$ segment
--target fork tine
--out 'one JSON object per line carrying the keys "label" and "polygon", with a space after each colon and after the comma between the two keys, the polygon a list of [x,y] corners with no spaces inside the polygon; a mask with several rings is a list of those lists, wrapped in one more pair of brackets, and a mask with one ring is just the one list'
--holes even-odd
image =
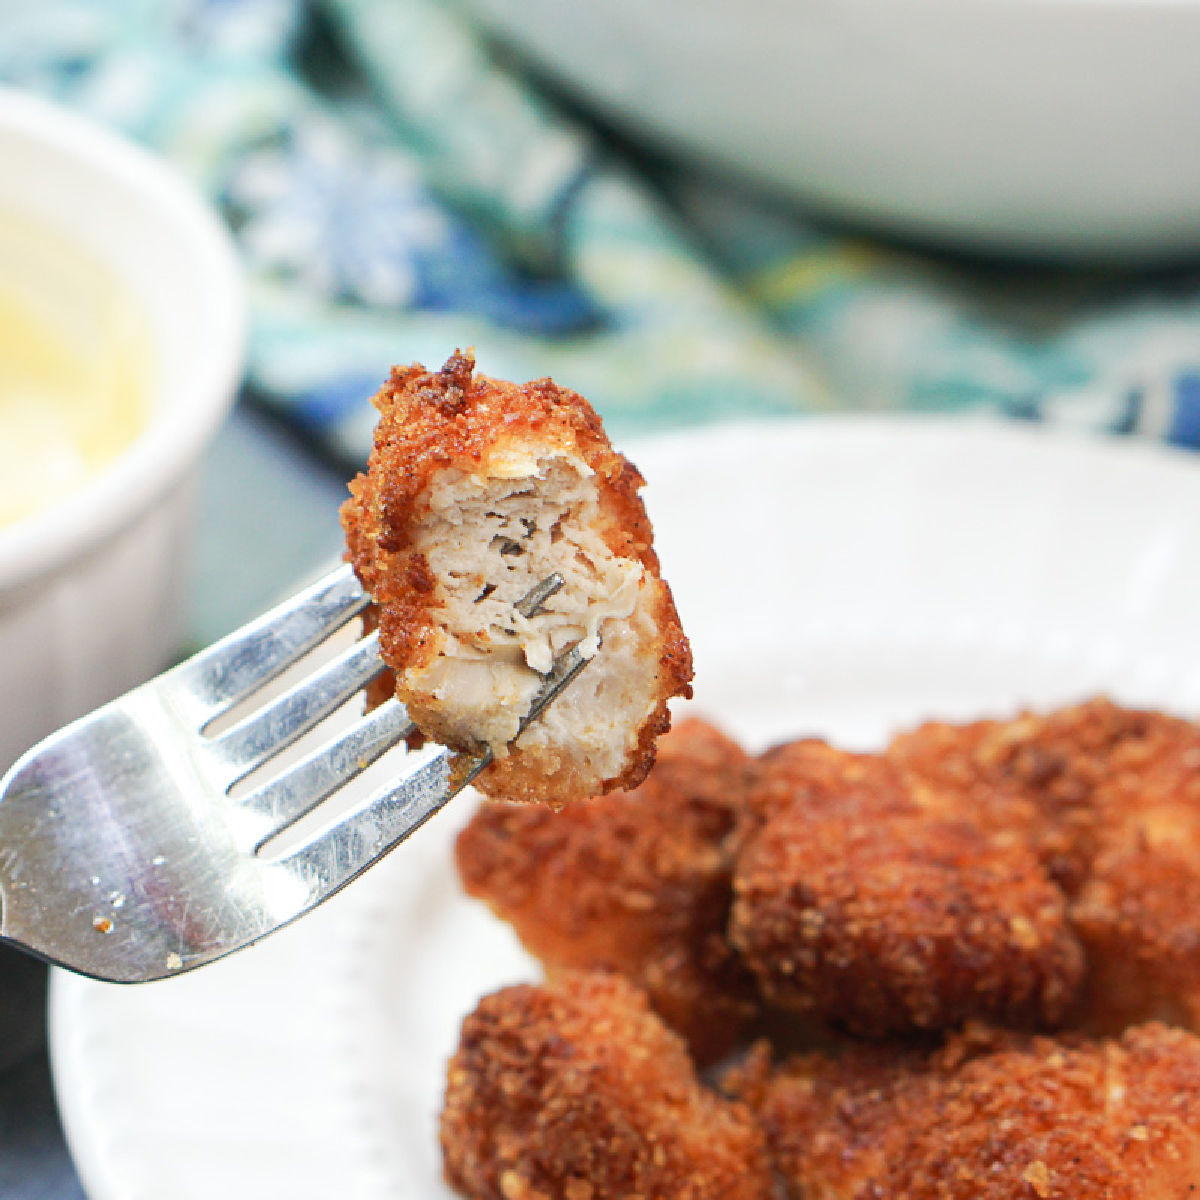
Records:
{"label": "fork tine", "polygon": [[[301,877],[310,891],[310,907],[319,904],[408,837],[450,801],[492,761],[490,750],[478,756],[454,754],[444,749],[406,774],[399,782],[378,789],[363,804],[273,863]],[[558,656],[551,672],[547,675],[521,725],[518,738],[586,667],[589,661],[575,645]]]}
{"label": "fork tine", "polygon": [[[374,630],[332,662],[260,709],[209,741],[208,748],[227,787],[231,786],[259,765],[291,744],[386,668],[378,654],[379,632]],[[517,609],[527,615],[537,611],[544,601],[565,586],[562,577],[556,573],[541,581],[515,604]],[[546,705],[535,698],[526,721],[535,719]],[[333,575],[324,582],[333,583]]]}
{"label": "fork tine", "polygon": [[526,618],[532,618],[544,611],[543,605],[566,585],[561,573],[555,572],[539,582],[515,604],[515,608]]}
{"label": "fork tine", "polygon": [[238,803],[240,810],[260,818],[267,833],[254,848],[258,850],[265,839],[283,831],[343,785],[359,775],[388,750],[407,737],[415,728],[402,704],[393,697],[367,713],[335,740],[319,748],[281,774],[241,798]]}
{"label": "fork tine", "polygon": [[369,606],[370,600],[361,587],[350,565],[342,566],[257,619],[167,673],[181,700],[186,702],[190,716],[200,724],[257,690]]}
{"label": "fork tine", "polygon": [[[532,723],[540,718],[543,713],[557,697],[580,673],[591,659],[581,653],[577,645],[573,645],[563,652],[554,661],[552,669],[544,678],[541,686],[535,694],[525,717],[521,721],[518,736]],[[600,643],[597,637],[597,649]]]}
{"label": "fork tine", "polygon": [[489,761],[485,756],[466,760],[468,767],[459,767],[456,781],[455,763],[464,760],[444,749],[406,774],[400,781],[375,791],[363,804],[303,844],[275,860],[267,860],[305,883],[309,898],[308,907],[315,906],[339,890],[412,833],[449,802]]}
{"label": "fork tine", "polygon": [[378,631],[373,631],[328,663],[274,700],[208,742],[210,752],[227,773],[226,782],[230,786],[250,771],[295,741],[352,696],[386,668],[378,653]]}

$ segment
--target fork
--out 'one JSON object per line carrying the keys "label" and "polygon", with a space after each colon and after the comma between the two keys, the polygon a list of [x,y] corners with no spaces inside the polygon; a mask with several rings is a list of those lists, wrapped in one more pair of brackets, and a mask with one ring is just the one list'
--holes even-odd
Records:
{"label": "fork", "polygon": [[[113,982],[144,982],[180,974],[246,947],[322,903],[411,834],[476,777],[491,762],[491,752],[408,755],[399,774],[332,821],[274,854],[269,844],[415,731],[402,704],[393,698],[368,712],[333,740],[261,781],[247,778],[327,717],[383,670],[375,630],[288,689],[217,733],[212,724],[318,647],[371,603],[348,565],[342,567],[210,648],[59,731],[22,756],[0,781],[0,937],[46,960],[82,974]],[[535,720],[588,663],[575,646],[557,656],[520,728]],[[551,575],[515,605],[530,617],[563,583]]]}

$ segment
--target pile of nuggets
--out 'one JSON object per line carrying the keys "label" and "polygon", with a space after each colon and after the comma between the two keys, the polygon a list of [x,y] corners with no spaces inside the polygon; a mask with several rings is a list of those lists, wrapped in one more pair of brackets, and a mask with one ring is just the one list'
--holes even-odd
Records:
{"label": "pile of nuggets", "polygon": [[551,810],[487,800],[456,845],[465,890],[489,904],[546,968],[546,983],[509,987],[485,998],[466,1020],[448,1075],[441,1133],[447,1181],[471,1200],[1038,1200],[1200,1196],[1200,827],[1200,724],[1097,700],[1051,713],[960,725],[928,723],[874,754],[852,753],[809,738],[752,757],[713,726],[692,717],[661,740],[658,763],[640,787]]}

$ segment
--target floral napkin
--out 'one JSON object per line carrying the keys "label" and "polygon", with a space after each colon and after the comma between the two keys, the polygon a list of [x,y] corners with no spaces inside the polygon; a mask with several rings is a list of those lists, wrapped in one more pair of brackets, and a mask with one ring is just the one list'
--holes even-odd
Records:
{"label": "floral napkin", "polygon": [[520,380],[548,374],[589,396],[618,435],[721,418],[817,410],[993,410],[1028,419],[1155,436],[1200,448],[1200,268],[1145,274],[1007,266],[941,257],[824,227],[736,186],[632,151],[535,86],[450,3],[433,0],[0,0],[0,81],[58,98],[122,129],[169,158],[215,202],[233,228],[247,264],[254,312],[247,397],[277,409],[338,461],[356,465],[365,456],[374,417],[367,400],[394,361],[438,363],[457,346],[474,345],[483,371]]}

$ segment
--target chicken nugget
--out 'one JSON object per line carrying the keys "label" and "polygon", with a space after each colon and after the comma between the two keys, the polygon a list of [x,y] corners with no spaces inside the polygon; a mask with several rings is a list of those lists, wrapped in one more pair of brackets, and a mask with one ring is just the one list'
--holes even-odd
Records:
{"label": "chicken nugget", "polygon": [[1050,874],[1068,894],[1074,894],[1088,875],[1101,838],[1101,827],[1110,820],[1105,794],[1123,778],[1129,786],[1120,807],[1126,807],[1140,788],[1141,769],[1184,735],[1188,723],[1156,713],[1126,708],[1100,697],[1042,714],[1025,711],[1013,719],[979,721],[961,725],[932,721],[895,738],[883,754],[925,809],[965,816],[986,828],[1021,834],[1034,849]]}
{"label": "chicken nugget", "polygon": [[1098,847],[1086,880],[1071,904],[1071,916],[1087,952],[1089,967],[1087,991],[1078,1018],[1091,1029],[1112,1033],[1127,1024],[1150,1019],[1168,1020],[1200,1032],[1200,727],[1171,718],[1153,720],[1145,737],[1124,747],[1099,793]]}
{"label": "chicken nugget", "polygon": [[769,1003],[813,1015],[857,1034],[874,1037],[915,1030],[940,1030],[974,1017],[1029,1028],[1061,1021],[1076,996],[1083,973],[1083,954],[1067,920],[1065,898],[1022,839],[980,829],[964,817],[950,818],[917,805],[887,761],[825,749],[808,741],[776,749],[765,762],[750,801],[764,822],[747,840],[736,862],[729,937],[753,969]]}
{"label": "chicken nugget", "polygon": [[450,1063],[441,1132],[446,1180],[470,1200],[773,1200],[774,1191],[762,1134],[747,1109],[702,1087],[682,1041],[664,1026],[635,986],[615,974],[566,972],[548,986],[512,986],[485,998],[463,1024],[459,1048]]}
{"label": "chicken nugget", "polygon": [[753,979],[724,936],[730,904],[733,849],[743,818],[752,762],[739,746],[708,723],[695,717],[682,721],[660,740],[657,762],[640,788],[576,802],[558,813],[539,806],[485,802],[458,838],[455,858],[466,893],[486,901],[496,914],[512,924],[525,947],[550,968],[600,968],[618,971],[644,987],[656,1011],[687,1040],[698,1061],[709,1062],[732,1047],[759,1007]]}
{"label": "chicken nugget", "polygon": [[1087,963],[1086,990],[1071,1020],[1099,1033],[1116,1033],[1130,1024],[1157,1018],[1200,1031],[1200,726],[1165,713],[1121,707],[1102,697],[1042,715],[1026,713],[1011,721],[988,721],[960,727],[933,722],[895,740],[886,753],[906,784],[921,792],[930,806],[972,812],[981,824],[1022,833],[1069,899],[1068,916],[1084,948]]}
{"label": "chicken nugget", "polygon": [[1152,1024],[1129,1030],[1118,1041],[1032,1037],[970,1029],[934,1051],[873,1046],[851,1047],[838,1057],[810,1055],[788,1061],[777,1073],[742,1082],[743,1092],[758,1113],[790,1200],[1059,1200],[1157,1200],[1193,1196],[1200,1180],[1200,1039],[1187,1032]]}
{"label": "chicken nugget", "polygon": [[913,810],[913,796],[895,767],[879,754],[844,750],[816,736],[778,743],[760,755],[754,783],[746,803],[760,826],[776,813],[798,807],[814,813],[835,813],[843,809],[848,795],[853,794],[878,812]]}
{"label": "chicken nugget", "polygon": [[[691,657],[669,589],[660,576],[636,469],[610,447],[598,417],[583,398],[545,378],[520,386],[475,374],[472,354],[459,352],[436,372],[417,365],[395,369],[374,400],[380,414],[367,472],[353,480],[342,514],[350,561],[377,606],[382,659],[395,671],[396,693],[423,734],[461,751],[490,751],[496,759],[476,782],[483,791],[514,800],[538,799],[557,804],[639,782],[652,762],[655,738],[669,726],[667,699],[690,694]],[[590,660],[585,670],[515,745],[510,745],[556,657],[573,644]],[[564,586],[526,616],[515,607],[539,583],[557,572]]]}
{"label": "chicken nugget", "polygon": [[1152,1018],[1200,1031],[1200,870],[1195,857],[1200,828],[1189,830],[1189,846],[1179,848],[1136,841],[1112,848],[1098,859],[1096,871],[1071,907],[1071,915],[1088,957],[1087,985],[1073,1020],[1095,1032],[1117,1032],[1129,1024]]}

